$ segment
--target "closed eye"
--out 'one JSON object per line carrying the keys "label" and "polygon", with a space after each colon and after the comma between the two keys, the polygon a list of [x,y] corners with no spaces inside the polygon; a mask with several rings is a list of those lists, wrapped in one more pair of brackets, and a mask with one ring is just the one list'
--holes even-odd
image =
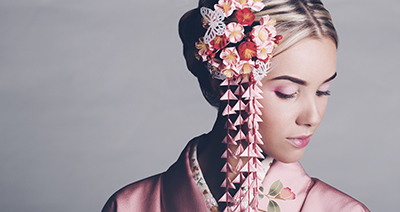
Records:
{"label": "closed eye", "polygon": [[332,93],[328,90],[326,91],[317,91],[316,94],[318,96],[328,96]]}
{"label": "closed eye", "polygon": [[288,99],[293,98],[295,97],[297,93],[287,94],[281,93],[283,92],[275,91],[275,93],[279,98],[284,99]]}

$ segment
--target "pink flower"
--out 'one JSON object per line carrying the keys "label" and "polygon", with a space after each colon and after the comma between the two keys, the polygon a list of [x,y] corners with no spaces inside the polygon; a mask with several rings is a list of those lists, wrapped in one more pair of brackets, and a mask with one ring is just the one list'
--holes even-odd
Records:
{"label": "pink flower", "polygon": [[282,189],[279,195],[280,198],[284,200],[294,200],[296,197],[295,193],[293,192],[292,191],[289,187],[286,187]]}
{"label": "pink flower", "polygon": [[242,25],[235,22],[232,22],[227,25],[225,33],[230,43],[236,43],[242,40],[244,36],[244,29]]}
{"label": "pink flower", "polygon": [[236,12],[235,15],[236,18],[240,24],[245,26],[246,25],[250,26],[254,21],[255,20],[255,16],[252,11],[248,8],[243,8],[245,9],[241,9]]}
{"label": "pink flower", "polygon": [[265,5],[262,1],[263,0],[253,0],[253,4],[251,5],[251,9],[256,10],[254,11],[259,11],[263,9]]}
{"label": "pink flower", "polygon": [[214,6],[214,8],[215,10],[220,9],[224,12],[225,17],[229,17],[233,12],[236,8],[232,0],[219,0],[217,5],[216,3]]}
{"label": "pink flower", "polygon": [[238,73],[235,66],[230,66],[232,67],[225,67],[221,72],[229,79],[230,79],[234,76],[237,76],[238,74]]}
{"label": "pink flower", "polygon": [[260,24],[263,25],[267,26],[268,25],[275,25],[275,22],[272,18],[270,21],[269,16],[270,15],[265,15],[261,17],[260,20]]}
{"label": "pink flower", "polygon": [[249,74],[253,71],[254,67],[254,66],[253,62],[250,61],[240,60],[239,64],[237,65],[237,69],[240,74]]}
{"label": "pink flower", "polygon": [[234,2],[235,6],[239,9],[242,9],[250,7],[253,3],[253,0],[234,0]]}
{"label": "pink flower", "polygon": [[258,45],[256,46],[260,46],[264,45],[265,42],[268,42],[272,40],[272,38],[276,36],[276,31],[274,27],[273,26],[265,25],[256,25],[258,26],[254,26],[252,31],[251,34],[253,35],[253,39],[252,40]]}
{"label": "pink flower", "polygon": [[253,42],[255,42],[258,46],[262,46],[269,45],[269,42],[272,42],[272,37],[273,39],[276,35],[276,30],[274,26],[275,24],[273,20],[270,20],[268,15],[265,15],[261,17],[260,21],[261,25],[254,26],[253,29],[251,33],[253,37],[252,38]]}
{"label": "pink flower", "polygon": [[264,45],[260,46],[257,46],[257,58],[263,62],[268,61],[270,55],[271,55],[274,48],[274,44],[271,40],[271,42],[264,42]]}
{"label": "pink flower", "polygon": [[236,65],[239,61],[239,55],[235,47],[230,47],[222,50],[220,54],[220,58],[223,60],[223,64],[228,67],[230,67]]}

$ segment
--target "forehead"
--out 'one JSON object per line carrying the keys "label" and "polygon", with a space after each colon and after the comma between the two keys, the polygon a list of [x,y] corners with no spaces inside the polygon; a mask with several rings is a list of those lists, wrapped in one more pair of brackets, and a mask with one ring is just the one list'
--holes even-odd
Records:
{"label": "forehead", "polygon": [[298,78],[311,83],[314,82],[318,83],[325,80],[333,75],[336,71],[336,46],[333,41],[328,38],[318,39],[313,39],[309,38],[300,41],[282,53],[272,58],[273,61],[278,61],[278,66],[268,74],[266,80],[274,78],[283,75],[287,75]]}

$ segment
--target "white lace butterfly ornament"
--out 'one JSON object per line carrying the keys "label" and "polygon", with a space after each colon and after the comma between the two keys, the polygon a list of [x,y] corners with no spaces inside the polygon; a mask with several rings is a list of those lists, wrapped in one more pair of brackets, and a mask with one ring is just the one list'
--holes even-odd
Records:
{"label": "white lace butterfly ornament", "polygon": [[200,12],[202,16],[209,24],[209,26],[205,34],[204,38],[204,42],[205,44],[209,44],[217,35],[220,36],[224,34],[226,29],[226,25],[223,21],[225,17],[224,18],[224,14],[222,10],[217,9],[214,11],[208,8],[204,7],[200,8]]}
{"label": "white lace butterfly ornament", "polygon": [[253,69],[253,76],[256,81],[260,81],[271,71],[277,66],[278,62],[279,61],[266,62],[262,62],[258,60],[256,62],[256,68]]}

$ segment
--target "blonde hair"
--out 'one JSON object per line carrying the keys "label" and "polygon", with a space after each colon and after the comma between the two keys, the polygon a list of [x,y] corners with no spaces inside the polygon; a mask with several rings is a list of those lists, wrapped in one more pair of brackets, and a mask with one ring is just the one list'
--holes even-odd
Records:
{"label": "blonde hair", "polygon": [[298,42],[306,38],[312,38],[321,39],[325,37],[331,38],[337,47],[338,45],[338,36],[332,21],[329,11],[325,9],[323,3],[319,0],[272,0],[268,1],[265,1],[265,9],[255,14],[258,19],[262,16],[267,14],[272,18],[276,20],[276,25],[277,33],[283,35],[283,38],[278,46],[274,51],[274,55],[279,54]]}
{"label": "blonde hair", "polygon": [[[256,17],[256,21],[259,21],[261,17],[268,14],[271,18],[276,20],[276,26],[277,34],[283,35],[283,38],[277,47],[274,51],[273,56],[278,55],[305,38],[311,38],[320,39],[328,37],[338,46],[338,37],[329,12],[325,8],[323,4],[320,0],[264,0],[265,7],[260,11],[254,13]],[[205,67],[203,63],[195,59],[194,52],[196,51],[194,43],[197,42],[200,37],[204,36],[205,30],[202,26],[199,8],[206,7],[214,9],[214,4],[218,4],[218,0],[199,0],[198,8],[192,10],[183,15],[179,23],[179,32],[184,48],[184,53],[186,60],[188,69],[197,77],[204,96],[211,105],[218,107],[219,100],[212,87],[211,82],[212,80],[208,71]],[[228,19],[227,22],[233,21]]]}

